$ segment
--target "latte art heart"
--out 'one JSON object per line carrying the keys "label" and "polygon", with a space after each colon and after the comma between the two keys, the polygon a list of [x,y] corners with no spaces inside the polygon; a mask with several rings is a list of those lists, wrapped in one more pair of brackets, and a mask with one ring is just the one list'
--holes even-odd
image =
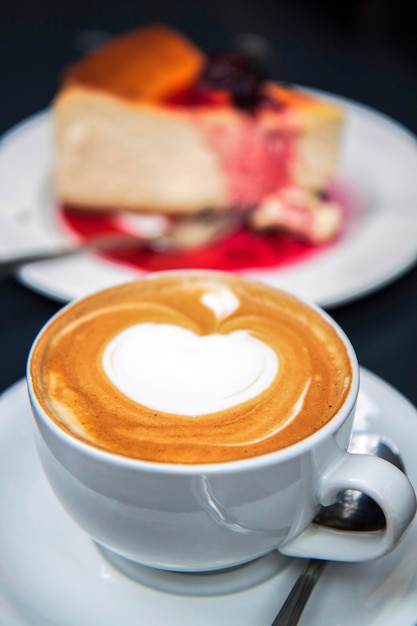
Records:
{"label": "latte art heart", "polygon": [[266,344],[245,330],[239,330],[226,334],[216,333],[200,336],[185,328],[170,324],[158,324],[150,322],[131,326],[114,337],[105,349],[102,362],[104,370],[111,381],[121,392],[136,402],[157,411],[187,416],[210,414],[230,408],[254,398],[271,385],[278,371],[278,360],[275,352]]}
{"label": "latte art heart", "polygon": [[290,446],[317,431],[333,417],[343,403],[351,385],[351,367],[346,348],[336,331],[320,314],[289,294],[235,276],[192,271],[156,275],[97,293],[70,306],[55,318],[42,335],[31,360],[39,401],[46,412],[67,433],[99,449],[145,461],[186,464],[226,462],[266,454]]}

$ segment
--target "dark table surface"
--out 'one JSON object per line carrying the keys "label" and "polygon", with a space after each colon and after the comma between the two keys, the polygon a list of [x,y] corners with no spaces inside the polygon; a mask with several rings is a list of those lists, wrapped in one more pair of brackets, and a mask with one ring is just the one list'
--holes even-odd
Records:
{"label": "dark table surface", "polygon": [[[271,73],[277,78],[339,94],[378,109],[417,133],[417,4],[412,0],[355,0],[335,2],[331,0],[288,0],[272,2],[202,1],[192,4],[182,1],[176,3],[98,0],[61,3],[44,0],[29,1],[3,0],[0,4],[0,133],[37,111],[48,106],[57,87],[60,70],[75,58],[91,40],[104,34],[121,32],[135,25],[158,21],[178,27],[207,49],[224,48],[241,32],[258,33],[269,40],[272,46]],[[393,282],[367,296],[329,310],[351,339],[361,364],[379,375],[417,405],[417,267],[412,267]],[[62,305],[25,287],[13,278],[0,279],[0,392],[23,376],[28,350],[38,330]],[[417,202],[416,198],[416,242],[417,238]]]}

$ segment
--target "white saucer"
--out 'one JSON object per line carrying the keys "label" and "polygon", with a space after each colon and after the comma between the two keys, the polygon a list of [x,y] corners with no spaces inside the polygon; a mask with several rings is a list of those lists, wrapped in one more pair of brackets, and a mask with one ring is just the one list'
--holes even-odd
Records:
{"label": "white saucer", "polygon": [[[276,553],[243,569],[219,574],[190,575],[158,573],[152,571],[138,583],[113,568],[96,547],[61,509],[43,475],[32,440],[32,425],[25,384],[22,380],[1,396],[0,407],[0,624],[7,626],[149,626],[159,625],[180,626],[269,626],[303,566],[301,561],[284,557]],[[304,612],[299,626],[415,626],[417,619],[417,520],[415,520],[402,542],[393,553],[375,562],[364,564],[333,564],[328,567]],[[417,486],[417,459],[415,453],[417,438],[417,411],[408,401],[375,375],[362,369],[362,386],[355,429],[379,431],[392,438],[400,447],[410,480]]]}
{"label": "white saucer", "polygon": [[[304,260],[269,271],[249,271],[246,275],[294,292],[323,306],[330,306],[351,300],[376,289],[397,277],[417,260],[417,143],[415,137],[407,130],[378,112],[348,100],[316,91],[322,96],[341,102],[345,106],[347,117],[339,175],[345,185],[352,184],[359,194],[342,235],[333,245]],[[47,111],[30,118],[7,133],[0,144],[0,258],[41,247],[52,247],[59,242],[68,241],[68,235],[58,223],[51,187],[53,157],[51,114]],[[29,266],[18,274],[22,282],[45,295],[64,301],[137,277],[139,272],[90,254]]]}

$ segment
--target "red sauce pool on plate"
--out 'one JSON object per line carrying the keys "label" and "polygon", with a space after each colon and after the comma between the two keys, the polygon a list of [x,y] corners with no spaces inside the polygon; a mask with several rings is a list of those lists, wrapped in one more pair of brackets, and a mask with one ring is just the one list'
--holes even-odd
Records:
{"label": "red sauce pool on plate", "polygon": [[[253,270],[272,270],[304,260],[320,253],[331,244],[317,246],[303,241],[299,241],[280,233],[257,234],[243,228],[226,239],[213,245],[194,251],[164,254],[144,248],[100,253],[101,257],[134,269],[149,272],[173,269],[209,269],[235,272]],[[123,232],[119,224],[107,213],[77,211],[69,207],[63,206],[60,212],[64,227],[82,240],[101,234],[115,232]]]}
{"label": "red sauce pool on plate", "polygon": [[[147,272],[161,271],[172,269],[210,269],[234,272],[255,271],[273,271],[299,263],[321,254],[337,243],[343,232],[334,240],[326,244],[316,245],[295,239],[287,235],[277,232],[258,234],[243,228],[228,238],[216,244],[194,251],[166,254],[139,247],[137,249],[100,253],[101,257],[129,268]],[[95,212],[80,211],[63,205],[60,209],[61,223],[65,229],[83,240],[105,233],[123,232],[120,221],[107,212]],[[349,229],[351,223],[357,221],[362,205],[356,189],[350,183],[335,181],[328,194],[342,206],[344,217],[344,230]]]}

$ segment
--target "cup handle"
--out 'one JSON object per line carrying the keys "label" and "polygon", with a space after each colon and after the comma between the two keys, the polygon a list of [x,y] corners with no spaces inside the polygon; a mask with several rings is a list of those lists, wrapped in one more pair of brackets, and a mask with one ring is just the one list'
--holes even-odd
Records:
{"label": "cup handle", "polygon": [[370,532],[349,532],[341,530],[333,530],[312,522],[301,534],[279,548],[281,553],[289,556],[340,561],[368,561],[385,555],[394,548],[413,519],[416,511],[416,495],[410,482],[402,471],[381,458],[356,454],[344,453],[322,475],[318,489],[318,502],[325,507],[334,503],[342,490],[349,489],[362,491],[375,501],[381,508],[386,519],[386,527],[384,531]]}

